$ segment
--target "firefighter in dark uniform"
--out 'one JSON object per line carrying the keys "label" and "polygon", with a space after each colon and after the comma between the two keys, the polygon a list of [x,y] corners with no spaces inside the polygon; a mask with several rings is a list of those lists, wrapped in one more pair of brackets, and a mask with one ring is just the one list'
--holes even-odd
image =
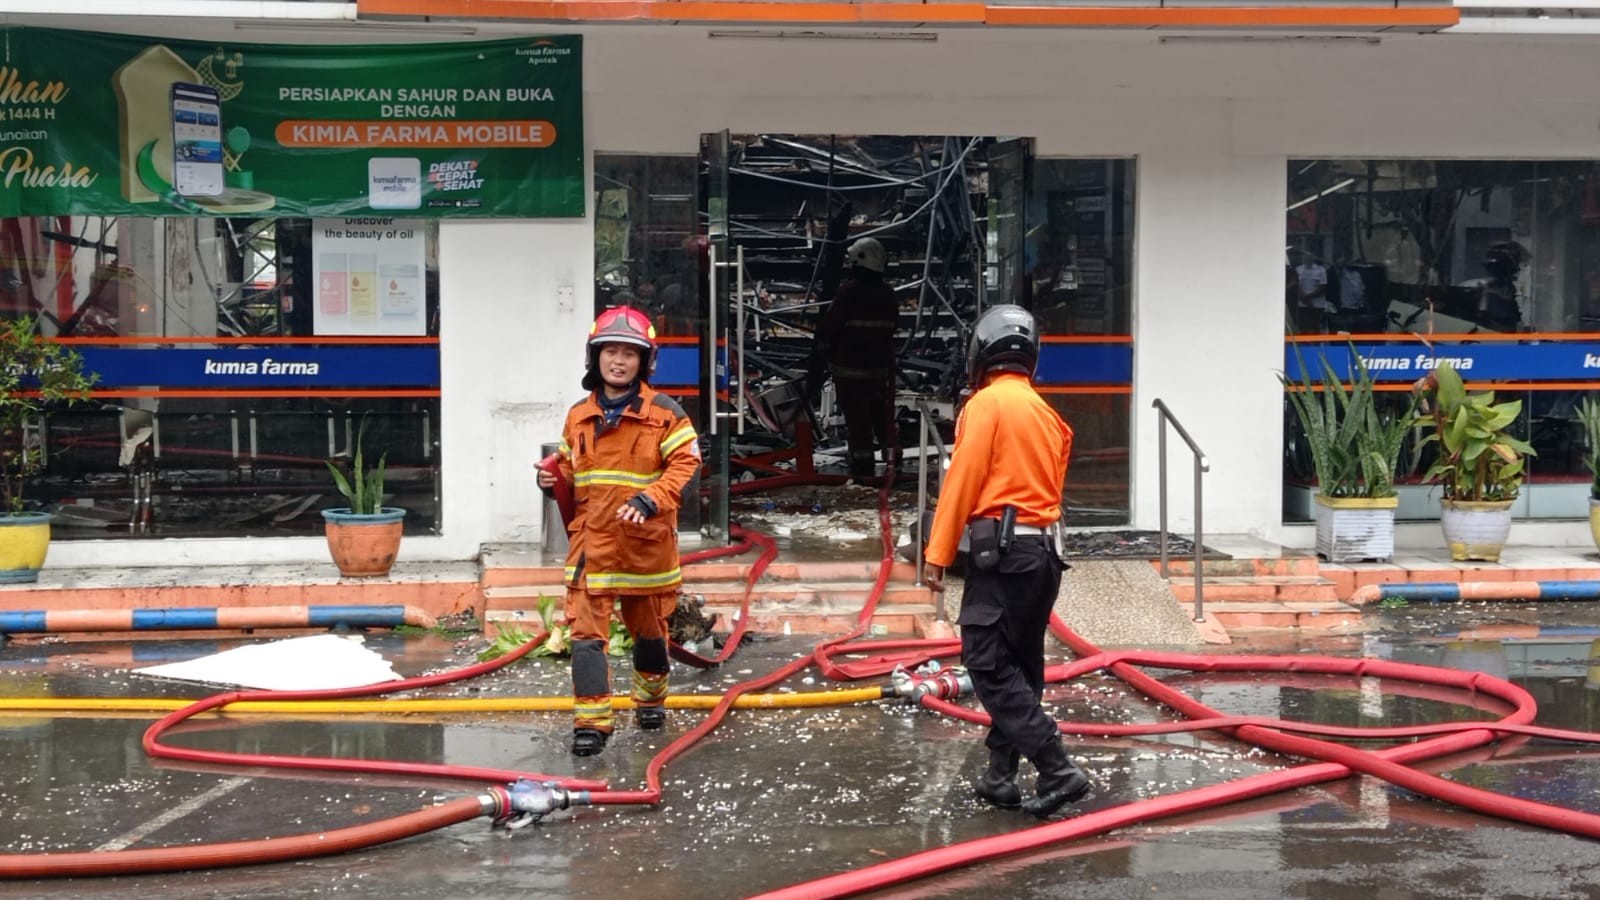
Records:
{"label": "firefighter in dark uniform", "polygon": [[[1032,315],[1018,305],[991,307],[976,323],[969,353],[968,374],[977,389],[960,412],[949,471],[938,502],[926,552],[925,581],[942,592],[944,569],[954,560],[963,530],[970,532],[967,571],[959,618],[963,660],[992,725],[985,742],[990,752],[988,768],[974,786],[979,797],[1002,808],[1020,808],[1044,818],[1089,793],[1092,782],[1068,757],[1055,721],[1040,706],[1044,684],[1044,638],[1065,567],[1048,532],[1061,514],[1061,496],[1072,443],[1073,431],[1033,388],[1030,379],[1038,360],[1038,342]],[[1035,794],[1025,804],[1015,780],[1021,755],[1029,757],[1038,771]]]}
{"label": "firefighter in dark uniform", "polygon": [[[818,326],[816,351],[833,377],[846,425],[850,476],[859,481],[872,481],[876,476],[876,447],[894,448],[892,405],[894,373],[894,335],[900,306],[893,290],[884,282],[885,250],[875,238],[861,238],[846,249],[846,275]],[[820,390],[820,383],[813,385],[814,392]]]}

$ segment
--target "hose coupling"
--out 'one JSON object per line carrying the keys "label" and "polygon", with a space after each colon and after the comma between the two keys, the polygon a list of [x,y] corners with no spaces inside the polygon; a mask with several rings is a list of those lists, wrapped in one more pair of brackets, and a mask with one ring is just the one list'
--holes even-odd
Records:
{"label": "hose coupling", "polygon": [[553,782],[537,782],[526,779],[520,779],[506,788],[495,787],[492,791],[497,803],[492,826],[512,831],[537,823],[549,813],[570,808],[576,799],[572,793]]}
{"label": "hose coupling", "polygon": [[923,697],[928,696],[950,700],[974,693],[973,685],[969,675],[964,667],[957,666],[941,668],[936,661],[931,661],[913,673],[897,667],[891,674],[891,684],[894,696],[907,699],[919,706]]}
{"label": "hose coupling", "polygon": [[953,700],[964,695],[970,695],[975,692],[972,680],[964,667],[950,667],[941,670],[929,677],[921,680],[913,691],[911,701],[920,705],[924,697],[933,697],[946,700]]}

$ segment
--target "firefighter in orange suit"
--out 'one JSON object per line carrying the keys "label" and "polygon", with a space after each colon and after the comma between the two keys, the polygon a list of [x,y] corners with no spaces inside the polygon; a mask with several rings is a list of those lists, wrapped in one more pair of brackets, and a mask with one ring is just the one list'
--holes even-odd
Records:
{"label": "firefighter in orange suit", "polygon": [[[1030,380],[1038,360],[1038,341],[1032,316],[1020,306],[1000,305],[986,311],[975,325],[967,367],[976,390],[959,415],[949,471],[938,502],[926,552],[924,579],[942,593],[944,570],[954,560],[963,530],[968,531],[969,547],[960,615],[962,655],[980,701],[993,720],[986,741],[990,764],[974,786],[978,796],[991,804],[1047,817],[1067,803],[1082,799],[1092,789],[1088,777],[1069,759],[1055,722],[1041,707],[1044,678],[1044,638],[1065,567],[1049,531],[1061,515],[1061,498],[1073,436],[1071,429],[1035,391]],[[1038,771],[1034,797],[1024,803],[1015,780],[1021,755],[1027,755]]]}
{"label": "firefighter in orange suit", "polygon": [[575,514],[568,526],[570,548],[565,567],[565,616],[571,628],[575,720],[572,753],[583,757],[601,752],[614,727],[606,647],[613,610],[620,600],[621,619],[634,638],[632,692],[638,725],[645,730],[664,727],[669,668],[667,624],[681,583],[677,530],[681,493],[700,464],[696,430],[679,404],[648,386],[657,355],[654,329],[642,311],[622,306],[600,314],[591,328],[583,386],[592,393],[569,410],[559,447],[559,476],[541,470],[539,486],[549,492],[559,477],[574,485]]}

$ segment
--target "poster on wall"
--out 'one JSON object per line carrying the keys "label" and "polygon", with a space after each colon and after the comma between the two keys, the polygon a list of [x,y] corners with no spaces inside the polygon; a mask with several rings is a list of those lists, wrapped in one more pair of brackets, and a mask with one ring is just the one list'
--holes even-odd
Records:
{"label": "poster on wall", "polygon": [[580,36],[533,37],[502,41],[395,45],[279,45],[168,40],[63,30],[5,27],[6,59],[0,63],[0,216],[97,215],[342,216],[383,215],[433,216],[576,217],[585,214]]}
{"label": "poster on wall", "polygon": [[313,219],[312,246],[313,284],[313,330],[315,335],[390,335],[421,336],[426,334],[425,235],[422,219],[358,218]]}

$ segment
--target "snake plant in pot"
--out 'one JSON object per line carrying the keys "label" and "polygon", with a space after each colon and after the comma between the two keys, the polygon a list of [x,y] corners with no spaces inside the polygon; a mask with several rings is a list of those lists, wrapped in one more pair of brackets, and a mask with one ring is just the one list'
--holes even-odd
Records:
{"label": "snake plant in pot", "polygon": [[39,336],[34,319],[22,318],[0,323],[0,496],[0,582],[35,582],[49,549],[51,513],[29,510],[23,493],[29,479],[43,471],[47,460],[39,426],[48,409],[85,399],[95,380],[95,374],[85,372],[81,355],[72,349]]}
{"label": "snake plant in pot", "polygon": [[323,510],[326,536],[331,556],[343,577],[380,577],[388,574],[398,554],[406,510],[399,508],[382,506],[386,453],[381,456],[376,466],[370,469],[366,467],[363,443],[366,424],[364,419],[356,440],[348,474],[330,461],[327,465],[337,488],[349,502],[348,507]]}
{"label": "snake plant in pot", "polygon": [[1532,446],[1509,432],[1522,410],[1521,400],[1497,402],[1493,391],[1469,393],[1454,366],[1444,362],[1416,385],[1422,401],[1416,424],[1427,432],[1422,445],[1435,445],[1437,455],[1423,479],[1443,486],[1441,524],[1453,559],[1497,562],[1511,526],[1511,506],[1518,497],[1525,473],[1525,457],[1536,454]]}
{"label": "snake plant in pot", "polygon": [[1324,355],[1317,358],[1321,364],[1320,383],[1314,382],[1302,356],[1298,383],[1280,376],[1304,432],[1318,480],[1318,491],[1314,498],[1317,529],[1316,551],[1330,562],[1393,559],[1394,514],[1399,502],[1394,480],[1399,455],[1415,416],[1415,399],[1402,406],[1380,402],[1370,372],[1354,346],[1350,346],[1351,371],[1348,385]]}

